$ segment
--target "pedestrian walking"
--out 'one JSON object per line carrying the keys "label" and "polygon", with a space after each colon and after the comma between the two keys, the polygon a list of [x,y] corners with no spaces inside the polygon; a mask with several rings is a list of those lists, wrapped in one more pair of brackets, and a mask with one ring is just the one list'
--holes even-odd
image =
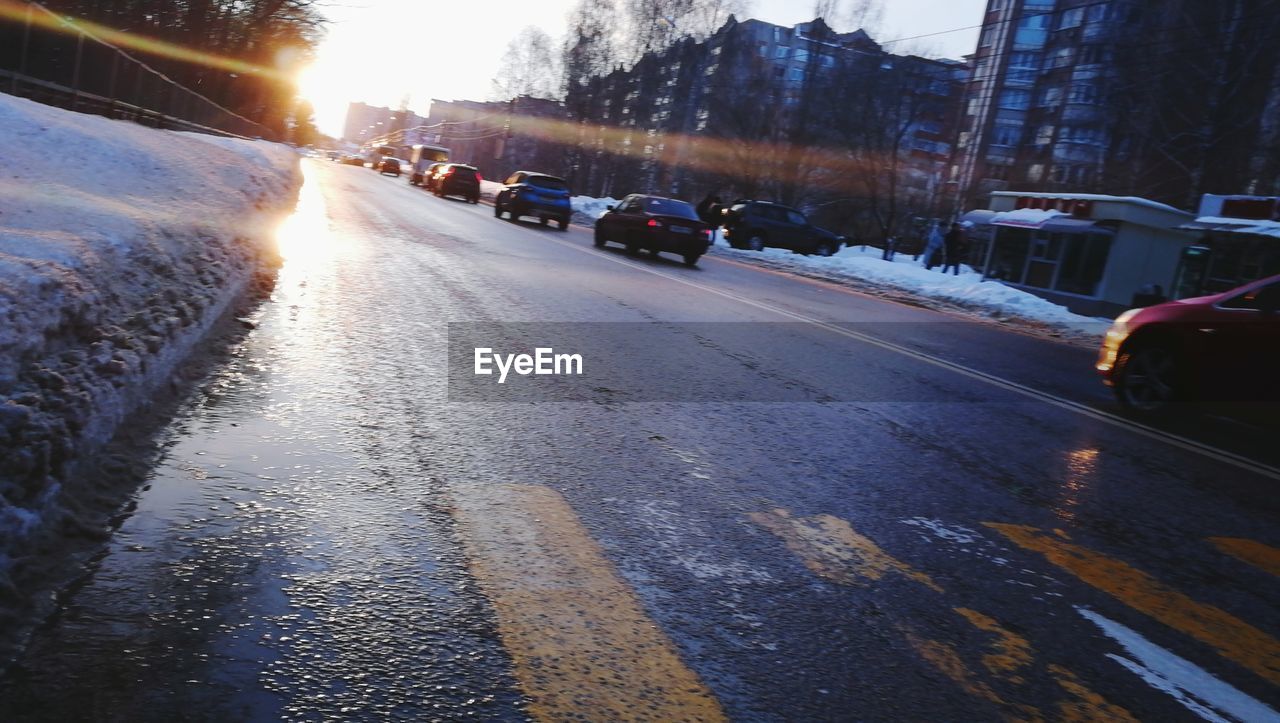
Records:
{"label": "pedestrian walking", "polygon": [[896,236],[888,236],[886,239],[884,248],[882,254],[882,259],[888,261],[893,261],[896,252],[897,240]]}
{"label": "pedestrian walking", "polygon": [[943,253],[945,244],[945,240],[936,223],[930,229],[925,248],[923,264],[926,269],[930,270],[940,262],[939,258]]}
{"label": "pedestrian walking", "polygon": [[945,262],[942,268],[942,273],[945,274],[949,268],[953,270],[954,275],[958,276],[960,263],[964,248],[963,231],[959,223],[953,223],[944,238],[944,244]]}
{"label": "pedestrian walking", "polygon": [[722,201],[715,193],[708,193],[706,197],[696,206],[696,213],[701,220],[714,228],[720,226],[722,222]]}

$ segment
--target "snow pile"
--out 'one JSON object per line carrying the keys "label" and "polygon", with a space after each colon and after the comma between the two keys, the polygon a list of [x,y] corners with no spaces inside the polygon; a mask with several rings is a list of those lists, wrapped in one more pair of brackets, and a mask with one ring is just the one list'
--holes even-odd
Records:
{"label": "snow pile", "polygon": [[480,184],[481,199],[492,202],[497,195],[505,186],[503,183],[497,182],[482,178]]}
{"label": "snow pile", "polygon": [[594,227],[596,220],[606,212],[609,206],[615,205],[620,201],[612,198],[597,198],[585,196],[572,196],[570,201],[573,212],[573,222],[588,226]]}
{"label": "snow pile", "polygon": [[1060,211],[1052,210],[1023,208],[1010,211],[996,213],[990,220],[991,224],[998,221],[1007,225],[1015,225],[1033,228],[1038,228],[1046,222],[1057,217],[1070,215]]}
{"label": "snow pile", "polygon": [[291,205],[301,181],[296,152],[280,145],[150,129],[130,123],[65,111],[0,94],[0,593],[4,590],[14,544],[50,520],[50,511],[64,511],[57,497],[75,459],[106,441],[127,416],[144,404],[221,315],[276,261],[270,232],[281,211]]}
{"label": "snow pile", "polygon": [[832,257],[803,256],[785,250],[770,248],[757,252],[731,249],[718,240],[714,253],[732,258],[836,281],[856,280],[963,307],[996,319],[1019,319],[1064,329],[1080,335],[1101,336],[1111,321],[1082,316],[1035,295],[991,280],[984,281],[979,273],[963,265],[960,275],[942,274],[939,266],[930,271],[909,254],[897,254],[893,261],[882,260],[882,250],[873,247],[853,246],[843,248]]}

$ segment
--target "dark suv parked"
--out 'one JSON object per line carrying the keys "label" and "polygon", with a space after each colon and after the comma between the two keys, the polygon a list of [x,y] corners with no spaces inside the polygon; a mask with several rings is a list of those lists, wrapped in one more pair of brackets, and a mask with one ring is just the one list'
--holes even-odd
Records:
{"label": "dark suv parked", "polygon": [[506,212],[513,221],[522,216],[535,216],[545,225],[554,218],[561,230],[566,230],[571,214],[569,187],[563,179],[545,174],[526,171],[517,171],[508,178],[504,188],[496,195],[494,211],[495,217],[501,218]]}
{"label": "dark suv parked", "polygon": [[472,204],[478,203],[480,196],[480,186],[481,176],[475,167],[462,164],[449,163],[436,170],[430,187],[436,196],[442,197],[454,195],[464,197]]}
{"label": "dark suv parked", "polygon": [[811,224],[802,213],[792,208],[771,202],[739,200],[723,210],[723,224],[725,228],[725,238],[732,247],[740,249],[761,250],[766,247],[786,248],[798,253],[830,256],[838,250],[847,238]]}

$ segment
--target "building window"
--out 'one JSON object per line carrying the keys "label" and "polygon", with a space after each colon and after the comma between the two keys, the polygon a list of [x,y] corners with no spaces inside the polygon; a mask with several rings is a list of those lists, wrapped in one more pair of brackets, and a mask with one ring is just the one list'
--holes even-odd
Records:
{"label": "building window", "polygon": [[801,81],[804,79],[805,75],[804,69],[800,68],[792,68],[790,72],[790,79],[793,81]]}
{"label": "building window", "polygon": [[1102,2],[1091,5],[1087,7],[1087,17],[1086,22],[1093,23],[1103,22],[1111,18],[1111,2]]}
{"label": "building window", "polygon": [[1021,110],[1025,110],[1029,108],[1031,95],[1029,91],[1018,89],[1006,89],[1001,92],[1000,96],[999,107],[1004,109]]}
{"label": "building window", "polygon": [[1068,29],[1078,27],[1082,24],[1085,8],[1081,7],[1068,9],[1063,11],[1058,26],[1058,30]]}
{"label": "building window", "polygon": [[1009,179],[1009,175],[1010,167],[1005,165],[988,165],[985,175],[987,179],[1006,181]]}
{"label": "building window", "polygon": [[1055,130],[1053,125],[1045,124],[1038,127],[1035,137],[1034,145],[1041,146],[1052,144]]}
{"label": "building window", "polygon": [[1022,130],[1021,125],[1014,123],[1002,122],[998,122],[993,128],[991,144],[997,146],[1014,147],[1021,143]]}
{"label": "building window", "polygon": [[1047,38],[1047,31],[1050,26],[1051,16],[1040,12],[1031,13],[1029,6],[1024,11],[1023,17],[1019,20],[1014,39],[1015,47],[1024,48],[1036,48],[1043,47]]}
{"label": "building window", "polygon": [[1040,66],[1040,54],[1036,52],[1020,51],[1022,52],[1012,52],[1009,56],[1009,67],[1038,69]]}
{"label": "building window", "polygon": [[1087,45],[1080,48],[1079,64],[1084,65],[1106,63],[1110,60],[1110,54],[1107,49],[1099,45]]}
{"label": "building window", "polygon": [[768,46],[765,42],[760,42],[757,46],[758,55],[761,57],[768,57]]}
{"label": "building window", "polygon": [[1105,270],[1111,244],[1111,237],[1100,234],[1067,234],[1061,257],[1057,280],[1053,288],[1058,291],[1092,297],[1097,296],[1097,288]]}
{"label": "building window", "polygon": [[776,47],[775,56],[776,59],[788,59],[790,52],[790,46],[780,45]]}
{"label": "building window", "polygon": [[1067,95],[1067,102],[1072,103],[1089,104],[1093,104],[1097,103],[1098,95],[1096,86],[1089,84],[1078,84],[1071,86]]}
{"label": "building window", "polygon": [[1063,95],[1063,89],[1059,86],[1052,86],[1041,89],[1037,104],[1038,107],[1055,107],[1061,103]]}
{"label": "building window", "polygon": [[1044,174],[1044,164],[1032,164],[1027,168],[1026,178],[1028,182],[1034,183],[1038,183],[1042,181]]}
{"label": "building window", "polygon": [[1045,58],[1045,69],[1055,69],[1069,66],[1073,62],[1075,49],[1072,47],[1061,47],[1056,49]]}
{"label": "building window", "polygon": [[807,49],[801,48],[797,48],[795,53],[794,60],[797,62],[804,63],[808,61],[810,53]]}

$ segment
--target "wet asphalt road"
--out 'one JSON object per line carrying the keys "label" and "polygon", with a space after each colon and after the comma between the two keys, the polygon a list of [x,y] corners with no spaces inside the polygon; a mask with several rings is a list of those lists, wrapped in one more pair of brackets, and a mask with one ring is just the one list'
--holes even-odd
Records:
{"label": "wet asphalt road", "polygon": [[[1280,708],[1280,542],[1275,447],[1265,432],[1220,419],[1167,420],[1177,438],[1125,426],[1091,372],[1093,352],[707,256],[696,270],[667,259],[592,249],[590,234],[494,220],[491,207],[440,199],[365,169],[310,161],[299,212],[281,232],[287,263],[253,330],[164,434],[165,452],[128,518],[0,689],[4,719],[225,720],[657,719],[752,720],[1275,719]],[[523,378],[518,401],[495,402],[458,361],[465,330],[523,350],[545,343],[583,344],[588,380]]]}

